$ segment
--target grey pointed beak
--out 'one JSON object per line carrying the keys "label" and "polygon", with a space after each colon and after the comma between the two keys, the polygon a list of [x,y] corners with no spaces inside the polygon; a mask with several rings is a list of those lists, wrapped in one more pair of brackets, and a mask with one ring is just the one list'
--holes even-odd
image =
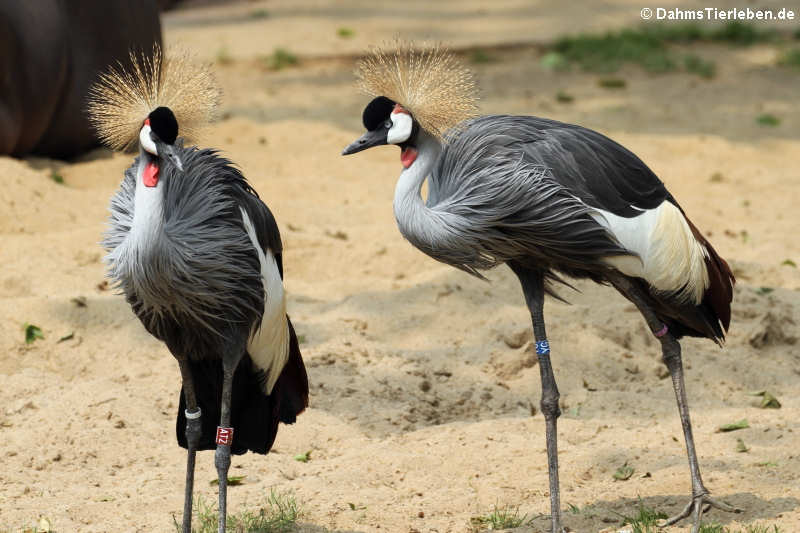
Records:
{"label": "grey pointed beak", "polygon": [[347,155],[356,153],[374,146],[387,145],[387,135],[388,129],[384,128],[379,128],[367,132],[355,141],[349,145],[342,151],[342,155]]}

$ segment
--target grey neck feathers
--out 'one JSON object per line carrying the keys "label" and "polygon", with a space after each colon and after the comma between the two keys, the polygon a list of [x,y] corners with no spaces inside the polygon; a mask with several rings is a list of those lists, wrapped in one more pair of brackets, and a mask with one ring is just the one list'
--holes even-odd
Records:
{"label": "grey neck feathers", "polygon": [[421,188],[441,154],[442,146],[438,140],[421,129],[418,134],[416,146],[418,151],[418,156],[411,166],[402,171],[396,185],[393,204],[396,221],[401,232],[411,243],[420,248],[424,249],[434,244],[437,239],[436,235],[442,228],[443,221],[440,213],[436,212],[426,205],[421,196]]}

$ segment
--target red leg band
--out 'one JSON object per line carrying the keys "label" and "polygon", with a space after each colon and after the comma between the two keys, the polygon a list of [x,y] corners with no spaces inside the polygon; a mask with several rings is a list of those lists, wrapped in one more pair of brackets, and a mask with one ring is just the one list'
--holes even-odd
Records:
{"label": "red leg band", "polygon": [[230,427],[219,427],[218,425],[216,435],[216,445],[231,445],[233,437],[234,428]]}

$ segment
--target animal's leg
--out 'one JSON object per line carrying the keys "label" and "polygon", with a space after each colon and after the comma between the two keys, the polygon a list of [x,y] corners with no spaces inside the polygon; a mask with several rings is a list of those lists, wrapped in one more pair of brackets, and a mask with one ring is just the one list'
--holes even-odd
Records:
{"label": "animal's leg", "polygon": [[680,344],[669,332],[667,326],[659,320],[638,288],[623,277],[611,280],[615,287],[628,297],[637,307],[644,317],[651,331],[661,342],[663,360],[670,372],[684,435],[690,469],[692,488],[692,499],[680,513],[665,520],[664,526],[673,524],[691,515],[693,523],[691,533],[698,533],[701,515],[712,507],[731,512],[741,512],[742,510],[712,499],[702,481],[694,441],[684,380]]}
{"label": "animal's leg", "polygon": [[201,411],[197,404],[192,375],[187,358],[178,358],[182,379],[183,392],[186,402],[185,416],[186,420],[186,434],[188,451],[185,488],[185,496],[182,529],[182,533],[191,533],[193,493],[193,488],[196,452],[202,430],[201,423]]}
{"label": "animal's leg", "polygon": [[227,476],[231,461],[231,446],[234,436],[234,430],[231,426],[231,410],[233,379],[236,368],[241,358],[241,354],[237,357],[223,357],[223,384],[221,402],[221,416],[216,438],[217,447],[215,453],[215,464],[218,475],[219,499],[219,508],[218,533],[225,533],[226,529],[227,509]]}
{"label": "animal's leg", "polygon": [[561,523],[557,441],[557,419],[560,415],[559,400],[560,396],[554,376],[549,356],[549,344],[547,340],[543,315],[544,295],[544,280],[542,274],[516,265],[509,265],[519,278],[522,286],[528,308],[531,314],[542,385],[542,393],[540,406],[545,419],[546,427],[546,439],[551,510],[551,525],[552,533],[562,533]]}

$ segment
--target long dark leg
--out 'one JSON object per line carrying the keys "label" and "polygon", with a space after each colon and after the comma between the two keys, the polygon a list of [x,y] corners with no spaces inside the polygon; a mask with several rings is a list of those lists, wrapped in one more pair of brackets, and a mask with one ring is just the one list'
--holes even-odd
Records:
{"label": "long dark leg", "polygon": [[196,453],[202,430],[201,423],[201,412],[197,404],[192,375],[186,358],[178,358],[181,373],[183,393],[186,401],[186,434],[188,451],[185,488],[185,496],[182,529],[183,533],[191,533],[193,493],[193,488]]}
{"label": "long dark leg", "polygon": [[551,519],[552,533],[562,533],[561,523],[557,439],[557,419],[560,415],[559,400],[560,396],[554,376],[549,356],[549,344],[547,340],[543,315],[544,295],[544,279],[541,273],[525,269],[516,265],[509,265],[515,273],[519,277],[527,304],[531,315],[542,384],[542,393],[540,406],[545,419],[551,511]]}
{"label": "long dark leg", "polygon": [[693,520],[692,533],[698,533],[700,522],[700,517],[702,513],[713,507],[730,512],[741,512],[741,510],[714,500],[708,496],[710,492],[705,487],[702,480],[696,453],[685,387],[680,344],[669,332],[667,326],[660,321],[647,303],[639,288],[624,278],[615,278],[612,282],[614,286],[629,298],[637,307],[644,317],[651,331],[661,341],[663,360],[670,372],[684,435],[690,469],[692,488],[692,499],[680,513],[666,520],[664,526],[673,524],[691,515]]}
{"label": "long dark leg", "polygon": [[226,529],[227,507],[227,486],[228,472],[231,462],[231,446],[234,436],[231,424],[231,410],[233,379],[235,371],[242,354],[237,356],[227,356],[223,358],[223,385],[221,401],[221,413],[220,424],[217,431],[217,447],[215,453],[215,465],[218,473],[219,501],[219,510],[218,533],[225,533]]}

